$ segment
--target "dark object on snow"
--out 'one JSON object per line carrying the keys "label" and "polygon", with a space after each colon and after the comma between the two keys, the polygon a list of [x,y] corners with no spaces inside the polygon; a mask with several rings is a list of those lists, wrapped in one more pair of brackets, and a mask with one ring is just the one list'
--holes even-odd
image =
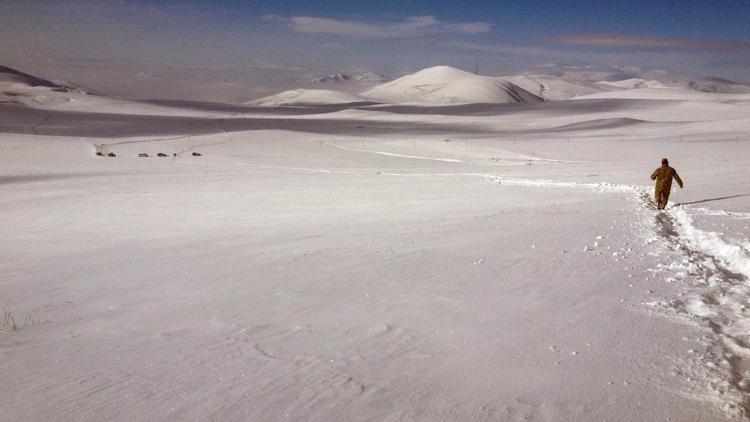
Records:
{"label": "dark object on snow", "polygon": [[96,152],[96,156],[103,156],[105,155],[101,152]]}
{"label": "dark object on snow", "polygon": [[116,154],[111,152],[106,155],[109,157],[116,157]]}
{"label": "dark object on snow", "polygon": [[138,157],[142,158],[146,158],[150,156],[146,153],[140,153],[139,152]]}
{"label": "dark object on snow", "polygon": [[160,157],[167,157],[167,154],[162,153],[158,153],[157,156]]}
{"label": "dark object on snow", "polygon": [[194,153],[193,151],[192,156],[196,157],[197,156],[202,156],[202,154],[195,152]]}
{"label": "dark object on snow", "polygon": [[662,166],[658,168],[650,175],[651,180],[656,180],[655,193],[655,199],[657,203],[657,208],[661,210],[666,207],[669,197],[672,183],[672,179],[676,180],[681,189],[683,186],[683,181],[682,181],[674,168],[670,167],[667,158],[663,158],[661,162]]}

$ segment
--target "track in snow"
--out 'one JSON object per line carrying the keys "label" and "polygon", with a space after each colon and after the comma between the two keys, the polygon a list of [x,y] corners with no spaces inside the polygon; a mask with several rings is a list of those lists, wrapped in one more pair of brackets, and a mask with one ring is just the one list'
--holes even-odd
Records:
{"label": "track in snow", "polygon": [[[656,212],[653,226],[654,234],[680,255],[681,259],[659,269],[667,273],[666,282],[680,282],[680,290],[688,292],[685,298],[663,300],[652,304],[668,315],[677,315],[683,320],[710,329],[709,339],[706,343],[706,354],[690,362],[697,367],[681,371],[689,381],[704,381],[689,394],[698,399],[711,402],[732,417],[750,417],[750,246],[732,243],[722,238],[718,233],[702,230],[694,225],[690,206],[673,206],[665,211],[657,211],[651,198],[649,189],[643,186],[602,183],[557,182],[550,180],[526,180],[487,175],[487,179],[500,185],[545,188],[563,188],[588,189],[603,192],[628,192],[634,194],[637,205]],[[697,213],[727,216],[739,219],[748,219],[748,214],[696,208]]]}
{"label": "track in snow", "polygon": [[750,250],[745,246],[729,242],[716,233],[699,229],[693,223],[693,219],[687,208],[680,207],[656,215],[654,227],[657,233],[680,257],[665,268],[668,282],[677,284],[683,292],[679,298],[652,303],[658,308],[710,331],[711,341],[707,342],[705,355],[699,360],[702,367],[695,373],[686,375],[703,379],[708,382],[705,394],[695,393],[699,398],[713,402],[731,415],[747,417],[750,410],[750,312],[747,307],[750,296]]}

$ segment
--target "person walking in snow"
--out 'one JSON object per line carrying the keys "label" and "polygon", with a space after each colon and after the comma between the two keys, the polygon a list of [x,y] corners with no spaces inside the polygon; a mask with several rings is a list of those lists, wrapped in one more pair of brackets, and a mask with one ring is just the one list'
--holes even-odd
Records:
{"label": "person walking in snow", "polygon": [[651,176],[651,180],[656,180],[655,193],[655,199],[657,204],[657,208],[661,210],[665,209],[669,198],[672,183],[672,179],[676,180],[680,188],[683,189],[683,183],[675,169],[669,166],[668,158],[663,158],[661,161],[661,166],[654,171]]}

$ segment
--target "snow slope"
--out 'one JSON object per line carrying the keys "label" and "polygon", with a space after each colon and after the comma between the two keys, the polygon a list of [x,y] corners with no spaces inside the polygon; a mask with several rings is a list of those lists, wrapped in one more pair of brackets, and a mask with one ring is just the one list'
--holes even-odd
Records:
{"label": "snow slope", "polygon": [[658,81],[652,80],[647,80],[640,78],[632,78],[619,81],[604,81],[598,82],[598,84],[613,87],[624,89],[649,88],[663,88],[666,86]]}
{"label": "snow slope", "polygon": [[464,71],[447,66],[436,66],[400,78],[391,82],[380,85],[362,93],[363,97],[371,98],[378,101],[396,104],[404,103],[449,104],[474,103],[526,103],[543,101],[541,98],[503,79],[475,75]]}
{"label": "snow slope", "polygon": [[662,85],[657,82],[650,82],[648,86],[644,87],[636,86],[632,88],[627,88],[619,90],[606,91],[574,97],[577,99],[610,98],[645,100],[643,99],[664,100],[703,101],[713,101],[717,102],[726,101],[746,101],[750,99],[750,95],[746,94],[725,94],[705,92],[686,87],[672,86]]}
{"label": "snow slope", "polygon": [[88,93],[83,89],[64,82],[52,82],[0,65],[0,103],[19,105],[36,109],[58,111],[112,113],[131,115],[200,116],[211,116],[224,115],[227,113],[205,112],[165,106],[161,106],[143,102],[115,98]]}
{"label": "snow slope", "polygon": [[0,84],[4,85],[13,84],[18,84],[30,87],[41,87],[63,89],[69,89],[66,86],[43,79],[5,66],[0,66]]}
{"label": "snow slope", "polygon": [[68,102],[70,96],[81,95],[86,94],[83,90],[73,87],[68,84],[52,82],[5,66],[0,66],[0,102],[16,103],[30,105],[55,105]]}
{"label": "snow slope", "polygon": [[368,100],[360,96],[353,94],[330,90],[294,89],[245,103],[249,105],[260,106],[278,106],[303,105],[343,104],[368,102]]}
{"label": "snow slope", "polygon": [[[50,420],[75,421],[113,420],[472,421],[740,421],[748,411],[747,287],[750,279],[750,198],[747,187],[750,146],[750,103],[712,99],[579,99],[572,101],[439,107],[382,106],[322,113],[319,107],[245,116],[101,115],[0,106],[0,306],[13,317],[17,329],[0,329],[0,396],[2,421]],[[650,172],[667,155],[686,183],[666,212],[652,210]],[[112,158],[95,156],[97,148],[118,155]]]}
{"label": "snow slope", "polygon": [[566,80],[558,77],[539,74],[541,75],[526,75],[506,76],[502,78],[505,79],[533,94],[548,100],[552,101],[568,99],[578,96],[600,92],[606,89],[596,84],[584,81]]}

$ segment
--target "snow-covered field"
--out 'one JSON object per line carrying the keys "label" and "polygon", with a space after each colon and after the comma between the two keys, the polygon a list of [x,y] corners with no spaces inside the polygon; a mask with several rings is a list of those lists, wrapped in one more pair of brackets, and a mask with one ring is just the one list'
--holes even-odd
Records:
{"label": "snow-covered field", "polygon": [[[290,109],[211,110],[108,102],[105,108],[0,106],[0,304],[13,318],[0,333],[0,421],[52,420],[453,421],[719,421],[745,418],[750,388],[750,187],[750,95],[714,94],[648,86],[556,102],[428,107],[388,105]],[[671,208],[658,214],[652,207],[650,174],[665,155],[685,180],[685,190],[673,189]],[[97,145],[117,157],[96,157]]]}

